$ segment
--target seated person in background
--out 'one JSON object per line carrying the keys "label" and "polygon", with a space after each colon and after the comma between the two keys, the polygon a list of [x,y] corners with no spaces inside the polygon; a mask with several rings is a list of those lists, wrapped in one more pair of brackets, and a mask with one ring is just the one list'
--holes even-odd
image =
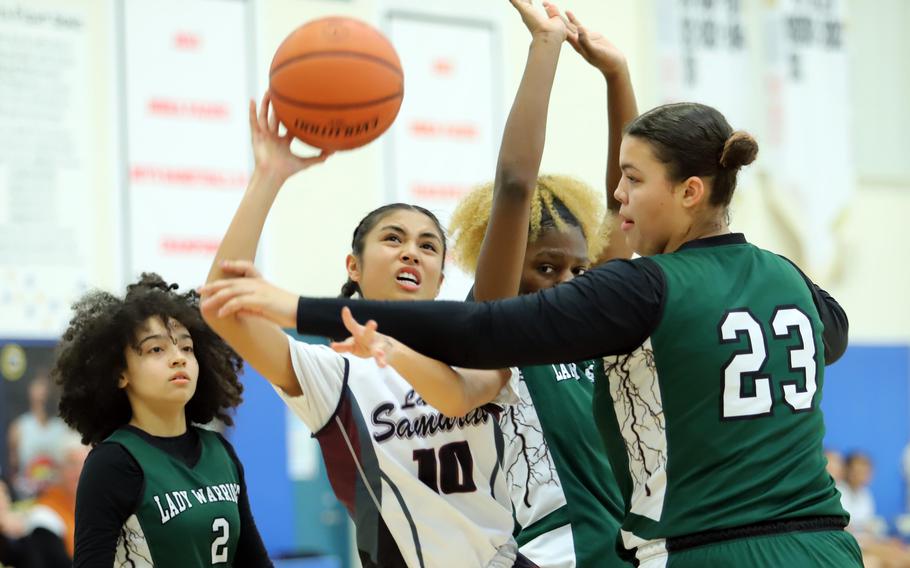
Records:
{"label": "seated person in background", "polygon": [[826,468],[829,474],[840,489],[844,479],[845,464],[843,455],[839,451],[828,448],[825,451],[825,456],[827,460],[827,464]]}
{"label": "seated person in background", "polygon": [[[900,540],[887,537],[887,526],[884,520],[876,515],[874,498],[869,488],[873,472],[873,465],[869,455],[855,450],[846,456],[844,474],[842,480],[838,481],[837,486],[842,496],[842,505],[850,515],[850,523],[846,529],[853,533],[861,547],[866,568],[893,568],[910,567],[910,551]],[[829,473],[832,460],[829,456]]]}
{"label": "seated person in background", "polygon": [[74,552],[75,504],[77,487],[84,463],[89,451],[88,446],[82,445],[77,437],[70,437],[58,459],[59,467],[55,482],[42,492],[36,499],[34,504],[28,511],[26,517],[26,529],[31,546],[33,558],[42,560],[41,566],[71,566]]}
{"label": "seated person in background", "polygon": [[12,489],[17,499],[26,499],[34,497],[50,482],[57,465],[53,459],[61,453],[61,441],[65,441],[70,430],[51,408],[50,385],[46,370],[40,370],[28,385],[29,410],[16,418],[11,422],[8,433],[9,462],[10,466],[9,477],[13,485]]}
{"label": "seated person in background", "polygon": [[850,515],[850,523],[848,529],[856,535],[866,534],[880,536],[884,535],[886,528],[883,521],[876,516],[874,498],[868,486],[872,477],[872,462],[868,455],[858,450],[847,454],[845,461],[845,473],[843,479],[839,481],[837,486],[842,496],[841,501],[843,506]]}
{"label": "seated person in background", "polygon": [[73,562],[75,495],[78,482],[89,448],[81,444],[77,437],[68,437],[62,444],[61,455],[55,457],[55,462],[60,464],[53,477],[53,482],[22,510],[13,512],[5,485],[0,490],[0,558],[0,565],[9,565],[24,568],[70,568]]}

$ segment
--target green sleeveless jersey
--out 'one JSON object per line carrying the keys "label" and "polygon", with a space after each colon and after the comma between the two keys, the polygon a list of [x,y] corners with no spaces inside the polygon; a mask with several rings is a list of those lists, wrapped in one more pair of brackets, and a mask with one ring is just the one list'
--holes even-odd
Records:
{"label": "green sleeveless jersey", "polygon": [[[518,472],[508,471],[516,517],[524,526],[516,538],[524,553],[527,544],[542,535],[570,524],[574,557],[570,558],[562,543],[550,541],[526,550],[533,561],[538,547],[550,548],[540,551],[541,558],[559,559],[581,568],[596,567],[630,566],[616,554],[616,541],[623,512],[622,499],[591,413],[595,381],[604,382],[603,367],[597,359],[574,363],[521,367],[520,403],[503,414],[503,430],[510,439],[506,464],[520,466]],[[513,457],[509,454],[517,447],[524,455]]]}
{"label": "green sleeveless jersey", "polygon": [[144,478],[144,489],[137,509],[124,525],[117,547],[115,565],[142,567],[227,567],[232,566],[239,536],[240,522],[238,503],[240,488],[238,471],[226,448],[213,432],[196,427],[202,447],[201,455],[194,467],[189,467],[178,459],[150,445],[136,434],[125,429],[116,430],[106,441],[115,442],[124,447],[141,467]]}
{"label": "green sleeveless jersey", "polygon": [[794,266],[781,257],[746,243],[683,249],[674,253],[651,257],[666,277],[664,312],[652,336],[631,354],[603,358],[607,380],[595,383],[594,412],[627,507],[621,535],[626,548],[661,549],[671,537],[768,521],[818,516],[846,516],[830,476],[826,473],[822,445],[824,426],[820,408],[824,371],[823,327],[806,281]]}

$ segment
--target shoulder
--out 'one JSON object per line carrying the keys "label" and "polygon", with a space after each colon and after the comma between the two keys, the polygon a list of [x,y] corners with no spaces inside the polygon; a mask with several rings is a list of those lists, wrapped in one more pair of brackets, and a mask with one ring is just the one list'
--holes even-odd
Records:
{"label": "shoulder", "polygon": [[85,461],[83,468],[83,476],[96,471],[109,470],[114,470],[121,473],[131,474],[135,473],[141,475],[142,471],[138,463],[129,451],[122,445],[115,441],[105,441],[95,446],[89,453]]}

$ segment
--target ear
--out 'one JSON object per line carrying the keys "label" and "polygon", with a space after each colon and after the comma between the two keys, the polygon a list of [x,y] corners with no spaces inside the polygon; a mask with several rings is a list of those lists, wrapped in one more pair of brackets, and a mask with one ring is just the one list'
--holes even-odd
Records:
{"label": "ear", "polygon": [[129,383],[129,381],[126,375],[127,374],[121,374],[120,378],[118,382],[118,388],[121,389],[125,388]]}
{"label": "ear", "polygon": [[707,199],[707,188],[704,180],[698,176],[691,176],[682,182],[681,186],[681,190],[679,194],[682,206],[686,208],[692,208]]}
{"label": "ear", "polygon": [[346,269],[348,276],[351,280],[355,282],[359,282],[361,277],[361,272],[357,258],[353,254],[348,254],[345,261],[346,265]]}

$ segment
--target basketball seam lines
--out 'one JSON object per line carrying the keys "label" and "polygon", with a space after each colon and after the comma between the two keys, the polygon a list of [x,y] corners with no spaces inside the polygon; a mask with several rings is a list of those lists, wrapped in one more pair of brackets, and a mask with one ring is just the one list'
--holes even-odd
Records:
{"label": "basketball seam lines", "polygon": [[400,77],[404,77],[400,68],[379,57],[374,56],[358,52],[343,50],[327,51],[316,52],[295,56],[283,62],[276,67],[270,70],[270,77],[276,72],[290,64],[307,59],[324,56],[335,56],[340,55],[372,61],[386,67]]}
{"label": "basketball seam lines", "polygon": [[366,107],[386,102],[403,96],[403,92],[400,91],[391,95],[377,99],[355,103],[339,104],[311,103],[286,97],[275,91],[271,91],[271,96],[276,99],[286,103],[301,107],[326,110],[339,110],[352,109]]}

